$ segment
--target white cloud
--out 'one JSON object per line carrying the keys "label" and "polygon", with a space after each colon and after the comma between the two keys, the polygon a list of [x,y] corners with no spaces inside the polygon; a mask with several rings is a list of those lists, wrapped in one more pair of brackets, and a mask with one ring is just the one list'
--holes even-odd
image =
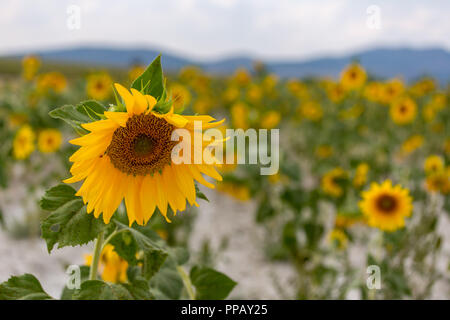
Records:
{"label": "white cloud", "polygon": [[[331,53],[345,53],[364,48],[380,45],[415,46],[438,46],[450,48],[450,21],[446,15],[450,8],[450,2],[442,0],[431,1],[381,0],[377,1],[321,0],[175,0],[158,1],[130,0],[125,2],[101,0],[64,0],[60,1],[40,0],[29,1],[3,0],[0,12],[0,53],[84,44],[111,44],[119,46],[133,46],[161,48],[194,57],[212,59],[223,55],[250,53],[263,58],[298,58]],[[78,5],[82,8],[82,26],[80,30],[69,30],[66,26],[66,7],[73,4]],[[366,27],[366,8],[373,3],[381,8],[382,30],[373,30]]]}

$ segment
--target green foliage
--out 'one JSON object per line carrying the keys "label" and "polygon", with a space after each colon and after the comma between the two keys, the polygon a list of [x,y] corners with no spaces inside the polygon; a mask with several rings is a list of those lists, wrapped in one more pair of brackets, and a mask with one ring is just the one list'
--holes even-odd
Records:
{"label": "green foliage", "polygon": [[59,247],[82,245],[96,238],[101,231],[105,230],[107,226],[103,223],[101,219],[97,219],[91,214],[87,214],[86,209],[81,197],[75,196],[75,190],[69,186],[59,185],[46,191],[45,195],[41,201],[41,207],[52,212],[47,218],[42,221],[41,227],[43,239],[46,241],[48,250],[50,253],[57,242]]}
{"label": "green foliage", "polygon": [[75,106],[71,105],[65,105],[61,107],[55,109],[49,112],[49,114],[52,118],[59,119],[63,120],[73,127],[78,134],[83,135],[89,132],[81,126],[82,124],[100,120],[104,118],[103,114],[106,109],[102,104],[94,100],[89,100],[80,103]]}
{"label": "green foliage", "polygon": [[162,101],[165,97],[165,93],[164,78],[162,70],[161,61],[161,55],[158,56],[146,69],[132,84],[131,87],[145,94],[153,96],[158,101]]}
{"label": "green foliage", "polygon": [[190,274],[190,278],[192,282],[196,289],[196,299],[201,300],[221,300],[226,298],[236,285],[237,283],[224,274],[215,270],[210,268],[196,266],[191,269]]}
{"label": "green foliage", "polygon": [[[157,235],[147,228],[137,227],[131,228],[115,220],[115,223],[122,231],[112,238],[111,242],[115,247],[115,251],[131,265],[135,265],[139,262],[142,263],[142,274],[144,278],[149,279],[159,270],[168,256],[168,252],[157,241]],[[136,258],[137,253],[142,251],[142,257]]]}
{"label": "green foliage", "polygon": [[137,278],[132,284],[113,284],[98,280],[89,280],[82,283],[80,289],[73,294],[73,300],[149,300],[153,297],[150,294],[148,284],[143,278]]}
{"label": "green foliage", "polygon": [[9,280],[0,284],[0,300],[43,300],[52,299],[43,289],[39,281],[33,275],[29,274],[25,274],[21,276],[13,276],[9,278]]}

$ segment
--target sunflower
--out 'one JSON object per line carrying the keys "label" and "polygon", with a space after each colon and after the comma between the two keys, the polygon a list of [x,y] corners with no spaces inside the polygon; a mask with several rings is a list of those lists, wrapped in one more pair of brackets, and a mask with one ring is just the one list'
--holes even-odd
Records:
{"label": "sunflower", "polygon": [[251,80],[251,76],[248,71],[244,68],[238,68],[235,72],[235,73],[233,77],[233,82],[240,86],[245,86],[249,84]]}
{"label": "sunflower", "polygon": [[189,90],[184,86],[180,84],[174,84],[171,88],[172,98],[175,112],[176,111],[182,110],[185,106],[189,104],[191,100],[191,94]]}
{"label": "sunflower", "polygon": [[344,182],[347,180],[348,176],[346,171],[339,167],[329,170],[322,178],[321,185],[323,191],[327,194],[337,198],[338,197],[342,196],[344,191],[343,186]]}
{"label": "sunflower", "polygon": [[219,184],[218,183],[217,189],[222,192],[226,193],[236,199],[244,202],[250,199],[250,192],[249,188],[245,185],[238,184],[230,182],[223,182]]}
{"label": "sunflower", "polygon": [[405,218],[411,215],[413,207],[411,198],[408,190],[403,188],[399,185],[393,186],[391,180],[386,180],[381,184],[373,183],[368,191],[362,192],[362,200],[358,203],[363,213],[367,218],[367,224],[385,231],[393,231],[403,227],[405,223]]}
{"label": "sunflower", "polygon": [[425,172],[429,174],[430,173],[437,172],[443,170],[444,166],[444,161],[441,156],[435,155],[429,155],[425,160],[424,164],[424,168]]}
{"label": "sunflower", "polygon": [[[116,283],[123,283],[127,281],[127,273],[128,265],[127,261],[123,259],[114,251],[114,247],[108,243],[104,248],[100,256],[100,267],[103,269],[101,273],[101,278],[105,281]],[[85,255],[85,264],[89,267],[92,263],[92,255]]]}
{"label": "sunflower", "polygon": [[134,65],[128,72],[128,77],[130,81],[134,81],[135,80],[145,71],[145,67],[141,65]]}
{"label": "sunflower", "polygon": [[47,73],[41,74],[37,79],[37,88],[39,92],[45,93],[49,91],[49,90],[53,90],[56,93],[61,93],[67,86],[67,81],[64,75],[58,72],[49,72]]}
{"label": "sunflower", "polygon": [[404,91],[404,86],[403,82],[399,79],[393,79],[381,85],[380,93],[380,97],[381,102],[388,103],[386,104],[390,103],[402,95]]}
{"label": "sunflower", "polygon": [[26,159],[35,149],[35,133],[29,125],[23,125],[18,131],[15,136],[13,143],[13,154],[16,159]]}
{"label": "sunflower", "polygon": [[361,163],[357,166],[355,174],[353,181],[353,185],[358,188],[363,186],[366,184],[367,180],[367,176],[370,168],[368,164],[363,162],[364,163]]}
{"label": "sunflower", "polygon": [[234,128],[238,128],[243,129],[245,130],[249,128],[249,112],[248,108],[246,104],[241,102],[236,102],[231,108],[231,115],[232,121]]}
{"label": "sunflower", "polygon": [[22,61],[23,73],[23,75],[24,79],[29,81],[33,79],[37,72],[41,64],[41,60],[36,56],[32,55],[28,56],[25,56]]}
{"label": "sunflower", "polygon": [[323,116],[323,111],[319,103],[315,101],[309,101],[301,105],[298,109],[298,111],[302,117],[315,122],[321,120]]}
{"label": "sunflower", "polygon": [[424,144],[424,137],[421,135],[417,134],[411,136],[406,140],[402,143],[401,150],[403,154],[409,154],[413,152],[419,148]]}
{"label": "sunflower", "polygon": [[87,84],[86,91],[87,89],[87,94],[90,98],[98,100],[105,100],[110,96],[111,92],[112,80],[108,73],[103,72],[101,73],[97,73],[89,75],[87,79]]}
{"label": "sunflower", "polygon": [[444,194],[449,194],[450,192],[450,170],[442,170],[434,172],[433,172],[427,176],[426,181],[426,186],[429,191],[438,192],[440,192]]}
{"label": "sunflower", "polygon": [[[105,119],[81,125],[91,133],[71,141],[72,144],[82,146],[69,159],[73,164],[71,171],[73,177],[63,181],[69,183],[85,180],[77,193],[87,204],[87,213],[93,212],[97,219],[102,212],[104,222],[108,223],[120,203],[124,199],[130,226],[135,221],[140,225],[146,224],[157,207],[162,215],[170,222],[166,212],[169,205],[175,215],[177,211],[184,211],[186,207],[186,198],[190,205],[197,205],[194,179],[212,189],[214,185],[204,179],[202,173],[221,181],[221,177],[212,164],[175,164],[171,158],[172,150],[177,143],[170,138],[175,128],[183,128],[189,131],[194,139],[194,121],[201,121],[203,129],[218,127],[224,120],[217,122],[210,122],[216,119],[209,116],[184,116],[173,113],[173,108],[165,115],[153,111],[156,101],[154,97],[142,94],[133,88],[130,92],[119,84],[114,84],[126,107],[126,112],[104,112]],[[192,158],[197,149],[191,151]]]}
{"label": "sunflower", "polygon": [[38,136],[38,148],[40,152],[45,153],[51,153],[57,151],[61,145],[62,141],[62,137],[61,132],[55,129],[45,129],[41,131],[40,132]]}
{"label": "sunflower", "polygon": [[415,119],[417,111],[417,107],[415,102],[410,98],[406,97],[395,101],[390,108],[390,115],[393,121],[397,124],[402,125],[407,124],[411,122]]}
{"label": "sunflower", "polygon": [[277,111],[271,110],[273,111],[268,111],[267,113],[263,115],[260,123],[260,127],[263,128],[268,129],[272,129],[274,128],[280,123],[281,117],[280,113]]}
{"label": "sunflower", "polygon": [[365,70],[358,64],[353,64],[349,66],[342,72],[340,81],[343,87],[347,90],[353,90],[362,87],[366,80],[367,76]]}
{"label": "sunflower", "polygon": [[341,230],[339,229],[334,229],[329,233],[328,238],[329,242],[334,246],[340,250],[342,250],[346,248],[347,247],[348,239],[347,235]]}
{"label": "sunflower", "polygon": [[315,156],[320,159],[324,159],[328,158],[332,156],[334,152],[333,147],[329,145],[319,145],[315,150]]}

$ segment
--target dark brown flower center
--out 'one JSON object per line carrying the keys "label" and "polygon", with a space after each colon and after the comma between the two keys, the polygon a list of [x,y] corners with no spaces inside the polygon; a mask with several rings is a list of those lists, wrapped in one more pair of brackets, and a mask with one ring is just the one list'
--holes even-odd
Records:
{"label": "dark brown flower center", "polygon": [[119,127],[114,133],[110,144],[105,153],[110,157],[111,161],[116,168],[125,173],[135,175],[143,175],[152,174],[157,171],[160,171],[171,162],[171,154],[172,148],[176,145],[177,141],[171,141],[171,135],[174,127],[163,119],[155,116],[151,114],[147,115],[142,114],[140,115],[135,115],[127,120],[126,127]]}
{"label": "dark brown flower center", "polygon": [[392,196],[387,194],[382,194],[384,195],[379,196],[377,200],[376,201],[376,205],[379,210],[385,213],[390,213],[396,209],[397,207],[397,200],[396,198]]}

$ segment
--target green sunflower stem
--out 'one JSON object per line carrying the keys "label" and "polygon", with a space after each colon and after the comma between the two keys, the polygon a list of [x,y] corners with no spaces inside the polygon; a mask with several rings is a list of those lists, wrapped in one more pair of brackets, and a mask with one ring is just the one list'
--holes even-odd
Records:
{"label": "green sunflower stem", "polygon": [[177,270],[180,275],[182,279],[187,292],[189,297],[191,300],[195,300],[195,294],[193,289],[192,284],[189,277],[181,266],[177,266]]}
{"label": "green sunflower stem", "polygon": [[98,266],[102,249],[103,240],[104,236],[104,231],[100,232],[95,242],[93,256],[89,274],[89,280],[96,280],[97,278]]}

